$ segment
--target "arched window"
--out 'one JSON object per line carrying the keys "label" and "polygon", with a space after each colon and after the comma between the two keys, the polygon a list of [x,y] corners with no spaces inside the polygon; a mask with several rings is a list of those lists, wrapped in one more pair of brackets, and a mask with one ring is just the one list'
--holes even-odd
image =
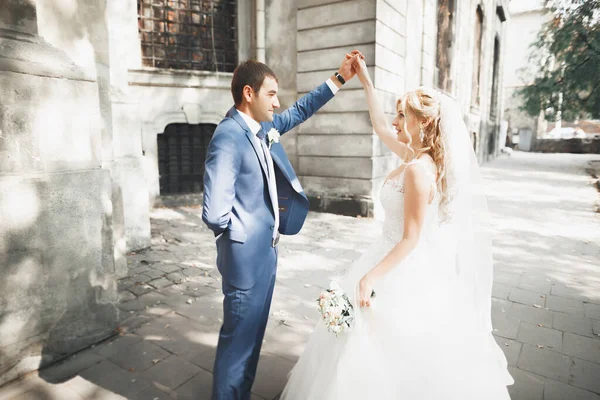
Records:
{"label": "arched window", "polygon": [[480,101],[480,86],[481,64],[481,54],[483,38],[483,22],[484,18],[483,11],[479,5],[476,11],[474,40],[473,69],[472,83],[471,104],[479,107]]}
{"label": "arched window", "polygon": [[498,36],[496,36],[494,42],[493,64],[492,85],[491,97],[490,106],[490,119],[495,119],[497,116],[498,101],[499,93],[498,89],[499,83],[499,70],[500,48],[500,40]]}
{"label": "arched window", "polygon": [[235,0],[138,0],[138,25],[142,49],[142,61],[144,66],[169,69],[231,72],[235,69],[238,60],[237,31],[237,5]]}
{"label": "arched window", "polygon": [[438,25],[437,38],[436,65],[437,79],[437,86],[444,91],[451,92],[451,88],[452,84],[451,79],[452,48],[453,36],[454,14],[454,0],[438,0],[438,10],[437,21]]}

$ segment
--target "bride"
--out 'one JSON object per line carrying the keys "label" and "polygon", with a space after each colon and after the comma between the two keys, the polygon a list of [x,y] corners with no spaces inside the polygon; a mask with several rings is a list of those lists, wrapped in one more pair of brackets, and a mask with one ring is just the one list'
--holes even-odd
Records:
{"label": "bride", "polygon": [[319,321],[281,396],[281,400],[352,400],[356,399],[451,400],[507,400],[509,396],[506,386],[513,383],[504,355],[491,334],[491,298],[492,276],[491,240],[487,230],[487,209],[477,163],[458,104],[448,96],[424,87],[408,92],[397,103],[397,114],[393,123],[395,132],[389,127],[364,62],[360,59],[353,65],[365,90],[373,129],[389,149],[406,162],[388,174],[381,190],[381,202],[386,215],[381,236],[363,255],[339,283],[354,304],[355,322],[352,330],[335,336]]}

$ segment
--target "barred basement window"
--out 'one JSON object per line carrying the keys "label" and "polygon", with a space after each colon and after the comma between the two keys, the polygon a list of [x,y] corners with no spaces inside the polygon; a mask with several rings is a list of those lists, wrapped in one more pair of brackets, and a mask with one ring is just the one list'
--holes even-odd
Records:
{"label": "barred basement window", "polygon": [[138,0],[138,24],[142,49],[142,60],[144,66],[169,69],[232,72],[237,64],[237,6],[235,0]]}
{"label": "barred basement window", "polygon": [[208,145],[216,128],[215,124],[199,124],[195,125],[175,123],[167,125],[164,132],[157,135],[160,195],[171,194],[200,193],[203,189],[203,179],[206,156]]}

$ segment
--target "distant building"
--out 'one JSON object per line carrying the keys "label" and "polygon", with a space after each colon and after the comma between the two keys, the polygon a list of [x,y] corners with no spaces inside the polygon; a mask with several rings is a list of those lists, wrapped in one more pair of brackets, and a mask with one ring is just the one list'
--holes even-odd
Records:
{"label": "distant building", "polygon": [[514,93],[518,89],[531,84],[534,78],[532,74],[527,72],[529,65],[529,57],[531,53],[530,45],[536,40],[538,34],[544,23],[550,19],[551,14],[547,13],[544,0],[522,0],[510,2],[511,23],[508,28],[506,56],[504,74],[504,99],[505,113],[504,117],[508,122],[509,135],[518,136],[513,140],[518,143],[520,150],[529,150],[535,138],[544,135],[547,129],[546,122],[543,118],[532,117],[519,110],[523,100]]}

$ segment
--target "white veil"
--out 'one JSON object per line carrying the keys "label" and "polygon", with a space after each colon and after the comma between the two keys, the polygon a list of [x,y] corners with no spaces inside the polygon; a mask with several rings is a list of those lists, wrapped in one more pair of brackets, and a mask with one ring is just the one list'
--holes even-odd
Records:
{"label": "white veil", "polygon": [[445,167],[448,197],[447,210],[449,221],[443,224],[443,229],[448,231],[446,237],[454,254],[456,272],[463,290],[460,295],[465,297],[468,305],[472,305],[475,327],[491,332],[492,328],[491,317],[491,302],[493,275],[492,242],[490,231],[490,218],[479,168],[467,128],[463,120],[460,105],[446,93],[440,92],[440,124],[445,154]]}

